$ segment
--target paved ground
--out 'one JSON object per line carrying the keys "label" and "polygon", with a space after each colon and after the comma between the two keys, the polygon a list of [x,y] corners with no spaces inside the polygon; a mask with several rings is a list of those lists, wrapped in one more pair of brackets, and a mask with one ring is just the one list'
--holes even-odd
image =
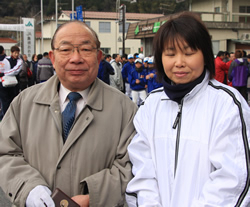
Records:
{"label": "paved ground", "polygon": [[11,204],[5,196],[5,195],[0,187],[0,207],[11,207]]}

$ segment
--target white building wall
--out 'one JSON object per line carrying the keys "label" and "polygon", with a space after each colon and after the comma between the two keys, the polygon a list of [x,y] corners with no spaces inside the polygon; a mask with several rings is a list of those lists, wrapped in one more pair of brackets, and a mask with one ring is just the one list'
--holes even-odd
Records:
{"label": "white building wall", "polygon": [[[110,48],[110,56],[114,53],[119,53],[122,55],[121,51],[122,47],[122,41],[120,42],[119,43],[118,38],[123,36],[122,33],[119,33],[119,26],[116,22],[115,20],[102,20],[94,19],[92,20],[86,19],[86,22],[90,22],[91,27],[97,34],[101,43],[101,48]],[[56,29],[55,20],[50,20],[52,21],[46,22],[43,25],[44,48],[44,52],[47,52],[51,50],[50,44],[51,40],[52,37]],[[141,46],[141,40],[128,39],[128,40],[125,40],[125,49],[126,48],[125,52],[128,51],[128,53],[134,53],[138,52],[138,51]],[[100,33],[99,30],[99,22],[110,22],[111,24],[111,32],[109,33]],[[36,43],[36,52],[37,54],[42,53],[40,48],[41,40],[37,38]],[[61,20],[67,21],[70,20],[65,17],[66,15],[63,16],[63,18],[61,14],[59,24],[61,24]],[[125,34],[125,39],[126,39],[126,32]]]}

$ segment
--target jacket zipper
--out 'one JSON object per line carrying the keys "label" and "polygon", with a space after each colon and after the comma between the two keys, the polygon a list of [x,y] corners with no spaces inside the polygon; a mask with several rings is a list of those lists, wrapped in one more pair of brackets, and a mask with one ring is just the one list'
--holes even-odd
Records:
{"label": "jacket zipper", "polygon": [[175,160],[174,175],[175,177],[178,161],[179,146],[180,138],[181,122],[182,111],[183,103],[183,98],[181,101],[181,104],[179,104],[179,110],[176,117],[175,121],[173,125],[173,129],[176,129],[177,125],[178,125],[176,140],[175,155]]}

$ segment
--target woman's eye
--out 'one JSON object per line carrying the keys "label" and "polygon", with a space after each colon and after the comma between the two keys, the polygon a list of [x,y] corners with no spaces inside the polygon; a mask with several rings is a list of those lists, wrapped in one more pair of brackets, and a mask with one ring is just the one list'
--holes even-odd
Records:
{"label": "woman's eye", "polygon": [[174,56],[176,54],[172,53],[167,53],[166,56]]}

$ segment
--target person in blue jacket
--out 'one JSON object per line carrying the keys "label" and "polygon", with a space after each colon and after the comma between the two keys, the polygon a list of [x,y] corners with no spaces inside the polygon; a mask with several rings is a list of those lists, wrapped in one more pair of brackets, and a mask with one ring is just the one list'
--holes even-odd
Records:
{"label": "person in blue jacket", "polygon": [[162,87],[162,84],[158,82],[157,83],[157,78],[156,71],[154,65],[153,58],[149,58],[148,63],[148,72],[146,76],[147,83],[148,87],[148,92],[149,94],[152,90]]}
{"label": "person in blue jacket", "polygon": [[130,83],[130,87],[132,91],[132,101],[137,104],[140,105],[139,100],[143,101],[145,100],[147,95],[146,92],[146,86],[147,82],[145,78],[146,78],[147,73],[143,69],[142,64],[142,60],[138,58],[138,59],[135,60],[135,68],[129,73],[128,74],[128,82]]}
{"label": "person in blue jacket", "polygon": [[98,72],[98,76],[97,77],[107,84],[110,85],[110,80],[109,75],[114,75],[114,70],[110,63],[109,62],[105,60],[105,54],[103,53],[99,66]]}
{"label": "person in blue jacket", "polygon": [[122,70],[122,74],[123,80],[125,84],[125,94],[129,97],[131,98],[131,90],[130,85],[128,81],[128,73],[130,73],[130,71],[134,69],[135,65],[134,62],[134,58],[133,54],[129,54],[127,60],[128,58],[128,62],[123,66]]}

